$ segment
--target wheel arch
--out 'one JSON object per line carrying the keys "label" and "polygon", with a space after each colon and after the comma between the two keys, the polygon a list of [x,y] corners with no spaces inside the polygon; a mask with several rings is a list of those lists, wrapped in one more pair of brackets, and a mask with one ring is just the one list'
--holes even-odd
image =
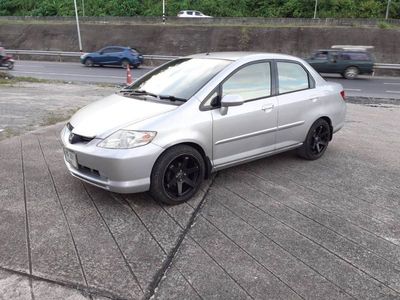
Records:
{"label": "wheel arch", "polygon": [[156,163],[160,157],[168,150],[174,147],[176,147],[182,145],[186,145],[191,147],[195,149],[200,153],[203,158],[205,165],[206,168],[205,173],[205,179],[206,179],[210,178],[212,169],[211,159],[207,156],[205,151],[202,146],[194,142],[188,142],[190,141],[186,142],[181,142],[176,144],[170,145],[163,150],[160,154],[156,160]]}
{"label": "wheel arch", "polygon": [[330,130],[330,139],[328,140],[332,140],[333,136],[333,127],[331,119],[327,116],[323,116],[319,118],[316,121],[319,119],[323,119],[324,120],[328,123]]}

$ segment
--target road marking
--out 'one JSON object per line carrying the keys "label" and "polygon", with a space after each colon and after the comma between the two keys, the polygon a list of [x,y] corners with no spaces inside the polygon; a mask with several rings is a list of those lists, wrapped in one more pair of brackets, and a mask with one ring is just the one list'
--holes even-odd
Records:
{"label": "road marking", "polygon": [[4,132],[4,129],[0,129],[0,134],[3,130]]}
{"label": "road marking", "polygon": [[400,91],[388,91],[390,90],[384,92],[389,93],[393,93],[400,94]]}
{"label": "road marking", "polygon": [[361,89],[352,89],[348,88],[347,90],[345,87],[345,91],[354,91],[361,92]]}
{"label": "road marking", "polygon": [[63,73],[55,73],[37,72],[29,72],[15,71],[12,73],[26,74],[45,75],[65,76],[73,76],[82,77],[101,78],[112,78],[121,79],[125,79],[125,77],[114,76],[110,76],[92,75],[75,74]]}
{"label": "road marking", "polygon": [[400,85],[400,83],[385,83],[383,84],[390,85]]}

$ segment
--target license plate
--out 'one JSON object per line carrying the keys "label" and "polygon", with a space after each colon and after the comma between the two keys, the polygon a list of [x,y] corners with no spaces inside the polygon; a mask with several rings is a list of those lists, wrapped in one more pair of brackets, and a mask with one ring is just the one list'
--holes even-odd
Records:
{"label": "license plate", "polygon": [[65,160],[75,168],[78,169],[78,167],[77,158],[75,153],[65,148],[64,147],[64,152]]}

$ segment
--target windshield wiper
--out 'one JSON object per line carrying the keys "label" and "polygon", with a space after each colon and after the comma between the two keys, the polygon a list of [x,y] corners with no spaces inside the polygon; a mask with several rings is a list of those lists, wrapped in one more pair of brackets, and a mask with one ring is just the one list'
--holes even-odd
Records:
{"label": "windshield wiper", "polygon": [[148,92],[144,90],[136,90],[124,89],[126,90],[121,90],[122,93],[130,95],[140,95],[151,96],[155,98],[162,99],[166,99],[172,101],[178,101],[185,102],[188,100],[183,98],[182,98],[171,95],[157,95],[153,93]]}
{"label": "windshield wiper", "polygon": [[125,90],[121,90],[122,93],[125,93],[131,95],[146,95],[154,97],[158,98],[157,97],[159,96],[153,93],[148,92],[144,90],[131,90],[127,89]]}
{"label": "windshield wiper", "polygon": [[159,95],[158,97],[161,99],[167,99],[173,101],[178,101],[185,102],[188,100],[183,98],[182,98],[171,95]]}

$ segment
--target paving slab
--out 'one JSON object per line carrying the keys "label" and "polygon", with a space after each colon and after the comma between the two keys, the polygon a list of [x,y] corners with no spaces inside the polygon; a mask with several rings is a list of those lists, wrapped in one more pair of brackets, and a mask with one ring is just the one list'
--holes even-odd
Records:
{"label": "paving slab", "polygon": [[31,288],[31,284],[28,278],[23,276],[17,275],[18,274],[8,272],[0,269],[0,299],[3,300],[13,299],[24,300],[32,300]]}
{"label": "paving slab", "polygon": [[22,164],[21,141],[18,139],[9,139],[1,143],[0,148],[0,242],[0,265],[4,267],[28,273],[30,269],[29,267],[27,229],[25,204],[25,198],[24,177]]}
{"label": "paving slab", "polygon": [[26,135],[0,141],[0,299],[157,299],[400,299],[400,169],[398,129],[400,125],[400,107],[373,107],[350,104],[347,125],[338,133],[322,158],[312,162],[300,160],[293,151],[219,172],[211,181],[205,182],[200,194],[189,202],[178,206],[163,205],[155,201],[147,194],[118,195],[85,184],[69,175],[65,167],[59,135],[62,125],[47,127]]}

